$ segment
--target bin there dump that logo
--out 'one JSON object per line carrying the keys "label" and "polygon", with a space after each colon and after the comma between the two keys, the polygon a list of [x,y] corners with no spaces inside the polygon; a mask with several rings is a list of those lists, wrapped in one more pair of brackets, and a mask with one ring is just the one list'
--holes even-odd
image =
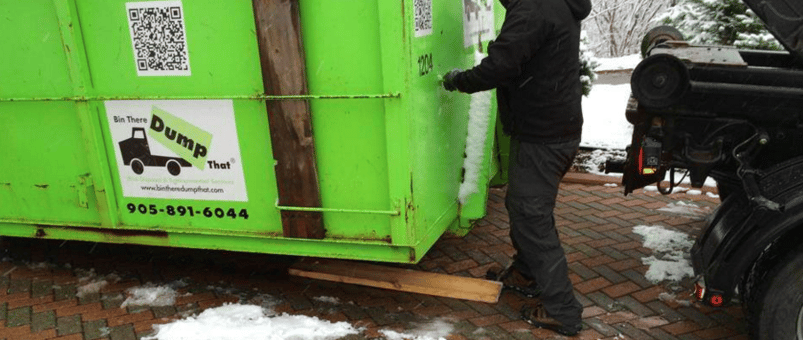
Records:
{"label": "bin there dump that logo", "polygon": [[120,184],[125,197],[176,198],[213,200],[246,201],[247,197],[233,104],[232,100],[126,100],[122,101],[109,101],[105,103],[111,141],[116,153]]}

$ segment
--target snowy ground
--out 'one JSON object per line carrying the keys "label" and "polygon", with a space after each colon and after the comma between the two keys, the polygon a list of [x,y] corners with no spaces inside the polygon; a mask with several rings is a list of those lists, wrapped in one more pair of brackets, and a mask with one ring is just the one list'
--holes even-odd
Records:
{"label": "snowy ground", "polygon": [[[594,84],[589,95],[583,98],[582,106],[584,115],[584,124],[581,145],[581,151],[575,161],[576,169],[587,172],[603,174],[605,159],[614,158],[625,159],[625,148],[630,144],[632,132],[632,125],[625,119],[625,111],[630,94],[630,87],[629,83],[615,84],[608,84],[603,80],[598,80]],[[620,58],[600,59],[597,72],[625,72],[625,75],[637,65],[640,60],[639,54]]]}
{"label": "snowy ground", "polygon": [[[632,131],[632,125],[625,119],[625,111],[630,92],[630,84],[611,85],[598,82],[593,85],[590,95],[583,98],[582,104],[584,116],[584,125],[581,146],[587,148],[617,150],[623,150],[630,142]],[[640,60],[639,55],[634,55],[620,58],[606,59],[599,59],[600,65],[597,69],[597,72],[634,69]]]}

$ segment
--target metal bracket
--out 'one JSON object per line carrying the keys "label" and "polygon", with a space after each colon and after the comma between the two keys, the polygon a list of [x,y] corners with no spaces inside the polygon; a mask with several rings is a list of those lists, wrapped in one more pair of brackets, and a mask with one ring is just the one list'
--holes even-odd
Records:
{"label": "metal bracket", "polygon": [[326,208],[318,207],[303,207],[281,206],[277,203],[275,206],[277,209],[285,211],[295,211],[318,212],[324,212],[347,213],[374,214],[382,215],[399,216],[402,214],[399,210],[392,211],[390,210],[375,210],[353,209]]}
{"label": "metal bracket", "polygon": [[90,187],[94,187],[93,181],[91,179],[91,175],[87,174],[78,177],[78,181],[79,183],[76,187],[78,198],[78,206],[84,208],[88,209],[89,207],[88,198],[88,194],[90,190]]}

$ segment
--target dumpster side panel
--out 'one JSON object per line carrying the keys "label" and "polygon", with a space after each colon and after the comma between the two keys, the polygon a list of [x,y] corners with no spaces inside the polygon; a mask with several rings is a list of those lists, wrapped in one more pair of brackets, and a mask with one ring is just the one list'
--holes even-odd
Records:
{"label": "dumpster side panel", "polygon": [[[392,211],[389,189],[389,176],[386,131],[395,127],[385,127],[386,110],[382,99],[314,99],[311,106],[323,207],[359,210]],[[384,93],[380,33],[380,12],[376,1],[340,1],[318,0],[300,2],[302,35],[307,59],[307,71],[310,93],[321,95],[371,95]],[[324,221],[328,238],[342,238],[358,240],[388,240],[391,234],[388,214],[354,213],[324,213]]]}

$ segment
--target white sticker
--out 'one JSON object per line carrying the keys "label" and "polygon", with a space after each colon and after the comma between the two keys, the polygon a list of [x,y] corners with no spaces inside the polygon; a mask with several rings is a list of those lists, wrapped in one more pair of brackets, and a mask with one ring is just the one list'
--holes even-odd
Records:
{"label": "white sticker", "polygon": [[415,37],[429,36],[432,32],[432,0],[414,0],[414,19]]}
{"label": "white sticker", "polygon": [[138,76],[187,76],[191,75],[187,45],[184,13],[181,1],[154,1],[150,2],[132,2],[126,3],[127,17],[134,55],[134,61]]}
{"label": "white sticker", "polygon": [[123,196],[128,197],[228,201],[248,202],[232,100],[143,100],[139,101],[106,101],[105,105],[109,124],[111,141],[114,146]]}
{"label": "white sticker", "polygon": [[464,42],[464,47],[468,47],[473,44],[477,44],[481,41],[488,41],[494,38],[494,21],[493,0],[462,0],[463,4]]}

